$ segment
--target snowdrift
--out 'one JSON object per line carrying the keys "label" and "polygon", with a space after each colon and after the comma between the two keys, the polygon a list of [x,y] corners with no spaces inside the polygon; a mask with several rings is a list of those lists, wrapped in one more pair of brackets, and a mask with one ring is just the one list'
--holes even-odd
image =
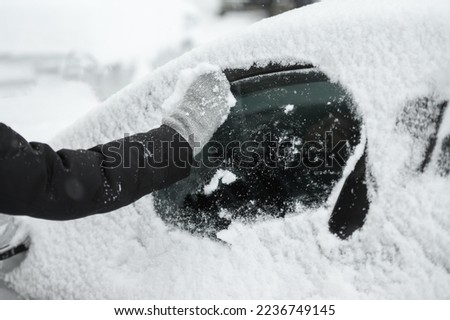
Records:
{"label": "snowdrift", "polygon": [[[334,81],[338,81],[353,95],[364,121],[368,143],[368,165],[376,182],[369,185],[371,205],[366,224],[347,241],[342,241],[328,232],[329,206],[314,210],[301,210],[283,219],[271,219],[248,225],[234,223],[219,236],[228,242],[228,246],[165,226],[155,213],[149,196],[128,207],[109,214],[66,223],[57,223],[24,219],[32,232],[33,242],[27,260],[6,278],[17,292],[27,298],[184,299],[229,299],[376,298],[450,298],[450,179],[437,174],[437,154],[433,154],[430,166],[422,175],[411,169],[420,148],[409,134],[398,126],[398,119],[408,102],[423,96],[441,100],[450,98],[450,3],[444,0],[422,1],[398,0],[363,1],[359,0],[333,1],[329,0],[259,22],[242,32],[192,51],[162,67],[118,93],[53,141],[53,147],[83,148],[158,126],[166,110],[160,107],[172,94],[181,71],[206,62],[223,68],[248,68],[254,64],[263,66],[271,62],[286,65],[305,62],[316,65]],[[450,130],[450,111],[444,117],[438,143]],[[328,203],[334,202],[341,182]]]}

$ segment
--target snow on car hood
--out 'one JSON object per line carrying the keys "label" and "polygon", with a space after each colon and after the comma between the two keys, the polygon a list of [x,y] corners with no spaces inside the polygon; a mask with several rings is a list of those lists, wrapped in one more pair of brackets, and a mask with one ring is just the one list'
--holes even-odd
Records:
{"label": "snow on car hood", "polygon": [[[450,98],[450,2],[443,0],[424,1],[396,0],[365,1],[357,0],[334,1],[328,0],[262,21],[242,32],[194,50],[158,69],[145,78],[119,92],[91,114],[53,141],[55,147],[86,147],[158,126],[164,113],[160,106],[172,93],[181,70],[206,62],[224,68],[247,68],[255,63],[262,66],[270,62],[285,64],[308,62],[317,66],[334,81],[339,81],[353,96],[363,117],[368,141],[369,166],[375,180],[369,186],[372,203],[365,226],[346,241],[339,240],[328,231],[329,207],[299,212],[284,219],[272,219],[249,225],[234,223],[220,236],[232,245],[228,246],[168,227],[155,215],[151,195],[128,207],[112,213],[72,222],[45,222],[26,219],[33,237],[33,244],[25,262],[6,278],[21,295],[33,298],[291,298],[450,298],[450,196],[450,179],[435,174],[436,155],[423,175],[409,168],[415,157],[412,138],[397,127],[399,116],[407,102],[419,97],[430,96],[437,100]],[[443,122],[443,130],[450,131],[450,117],[448,111]]]}

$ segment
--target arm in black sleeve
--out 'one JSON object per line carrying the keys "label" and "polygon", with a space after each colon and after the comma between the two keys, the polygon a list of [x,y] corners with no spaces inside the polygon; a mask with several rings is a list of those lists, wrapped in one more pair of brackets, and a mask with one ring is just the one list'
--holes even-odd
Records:
{"label": "arm in black sleeve", "polygon": [[192,160],[192,149],[186,140],[173,129],[164,125],[148,132],[131,136],[86,150],[61,150],[56,152],[47,145],[33,142],[29,143],[21,136],[5,125],[0,123],[0,212],[15,215],[26,215],[37,218],[56,220],[69,220],[114,210],[132,203],[148,193],[168,186],[188,176]]}

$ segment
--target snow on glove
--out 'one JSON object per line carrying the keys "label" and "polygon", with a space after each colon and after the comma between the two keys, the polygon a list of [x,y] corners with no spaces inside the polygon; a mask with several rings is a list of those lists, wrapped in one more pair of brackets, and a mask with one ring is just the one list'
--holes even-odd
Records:
{"label": "snow on glove", "polygon": [[200,75],[191,85],[187,90],[180,104],[171,115],[163,119],[163,123],[177,131],[182,137],[188,141],[192,148],[195,156],[201,151],[206,143],[210,140],[214,133],[226,119],[229,113],[231,107],[235,101],[230,91],[230,84],[225,76],[222,72],[216,71]]}

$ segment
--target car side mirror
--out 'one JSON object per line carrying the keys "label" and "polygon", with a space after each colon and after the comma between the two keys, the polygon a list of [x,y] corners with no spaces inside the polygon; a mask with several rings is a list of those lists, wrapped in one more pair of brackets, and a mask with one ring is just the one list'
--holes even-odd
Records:
{"label": "car side mirror", "polygon": [[355,168],[346,179],[333,209],[329,222],[329,231],[342,239],[346,239],[352,235],[357,230],[363,226],[369,207],[368,190],[367,186],[366,173],[367,147],[366,146],[364,153],[357,162]]}

